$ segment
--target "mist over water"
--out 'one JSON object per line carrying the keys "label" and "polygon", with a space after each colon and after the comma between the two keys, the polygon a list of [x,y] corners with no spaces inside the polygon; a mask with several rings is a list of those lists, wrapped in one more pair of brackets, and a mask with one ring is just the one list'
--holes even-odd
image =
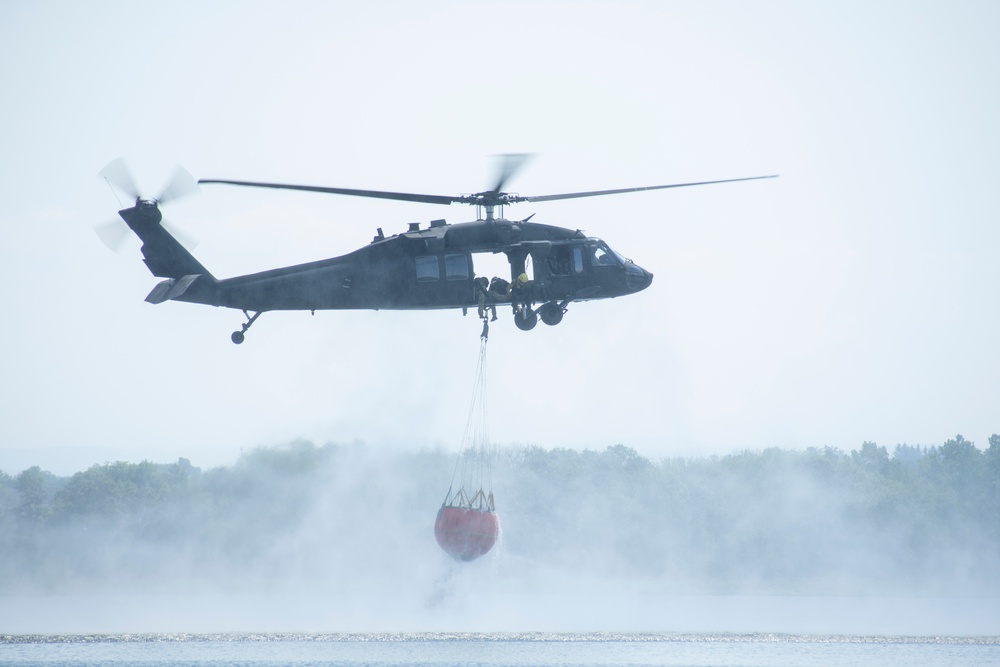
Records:
{"label": "mist over water", "polygon": [[315,446],[307,442],[254,450],[230,467],[200,470],[181,459],[177,464],[123,463],[99,465],[67,479],[33,468],[2,479],[0,494],[3,558],[0,568],[0,632],[398,632],[443,631],[662,632],[669,631],[995,634],[1000,625],[1000,526],[996,474],[1000,441],[983,452],[959,437],[939,447],[885,449],[869,443],[852,453],[829,450],[745,452],[724,457],[651,461],[620,445],[601,452],[515,447],[498,451],[493,484],[503,534],[494,550],[471,564],[454,561],[437,547],[432,527],[454,465],[454,454],[439,450],[403,452],[356,444]]}

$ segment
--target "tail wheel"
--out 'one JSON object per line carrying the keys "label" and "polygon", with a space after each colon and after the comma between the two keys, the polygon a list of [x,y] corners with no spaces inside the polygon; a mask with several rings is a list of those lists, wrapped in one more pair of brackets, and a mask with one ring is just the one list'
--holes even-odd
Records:
{"label": "tail wheel", "polygon": [[539,314],[542,320],[546,325],[553,326],[558,324],[563,320],[564,310],[557,302],[550,302],[543,305],[539,310]]}
{"label": "tail wheel", "polygon": [[231,334],[231,339],[233,343],[239,345],[243,343],[245,339],[245,334],[252,325],[264,311],[257,311],[252,317],[246,309],[243,312],[248,319],[248,321],[242,325],[241,330],[235,331]]}
{"label": "tail wheel", "polygon": [[538,314],[525,304],[516,309],[514,313],[514,320],[516,325],[520,330],[525,331],[531,330],[536,326],[538,319]]}

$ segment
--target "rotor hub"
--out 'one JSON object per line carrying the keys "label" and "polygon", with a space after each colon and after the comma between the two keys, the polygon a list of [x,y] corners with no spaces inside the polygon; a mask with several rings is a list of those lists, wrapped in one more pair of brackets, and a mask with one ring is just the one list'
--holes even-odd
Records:
{"label": "rotor hub", "polygon": [[145,199],[137,198],[135,208],[145,222],[158,223],[162,220],[162,214],[159,209],[157,200],[153,199]]}

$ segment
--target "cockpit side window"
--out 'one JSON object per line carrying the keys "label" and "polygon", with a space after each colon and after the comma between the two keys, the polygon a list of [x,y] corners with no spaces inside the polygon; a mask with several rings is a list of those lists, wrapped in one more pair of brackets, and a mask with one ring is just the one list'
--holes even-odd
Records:
{"label": "cockpit side window", "polygon": [[583,248],[578,245],[572,248],[572,269],[574,273],[578,274],[583,272],[584,268],[584,259]]}

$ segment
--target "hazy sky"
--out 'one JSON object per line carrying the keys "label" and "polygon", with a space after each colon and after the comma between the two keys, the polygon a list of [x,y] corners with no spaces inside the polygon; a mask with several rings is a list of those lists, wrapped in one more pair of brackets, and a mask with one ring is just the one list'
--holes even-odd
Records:
{"label": "hazy sky", "polygon": [[[107,162],[125,155],[144,191],[153,197],[179,163],[196,176],[458,195],[491,186],[494,154],[528,151],[537,155],[507,188],[528,195],[781,173],[777,180],[516,206],[509,216],[586,230],[656,274],[652,288],[628,298],[572,305],[561,325],[519,332],[506,311],[491,330],[488,373],[492,439],[496,442],[598,448],[620,442],[652,457],[724,453],[742,448],[938,444],[959,432],[982,447],[1000,427],[1000,226],[998,216],[1000,84],[999,5],[992,2],[539,2],[8,2],[0,4],[0,209],[3,322],[0,326],[0,468],[12,473],[33,464],[64,474],[113,458],[191,459],[197,466],[228,462],[239,449],[298,439],[459,448],[476,368],[480,324],[457,311],[272,313],[263,315],[239,347],[228,339],[244,318],[240,312],[181,303],[150,305],[142,300],[157,281],[142,264],[137,241],[116,255],[102,245],[92,228],[115,217],[119,202],[96,175]],[[201,195],[165,208],[167,218],[200,242],[194,254],[219,278],[338,255],[368,243],[377,226],[396,234],[412,221],[474,219],[474,209],[206,185]]]}

